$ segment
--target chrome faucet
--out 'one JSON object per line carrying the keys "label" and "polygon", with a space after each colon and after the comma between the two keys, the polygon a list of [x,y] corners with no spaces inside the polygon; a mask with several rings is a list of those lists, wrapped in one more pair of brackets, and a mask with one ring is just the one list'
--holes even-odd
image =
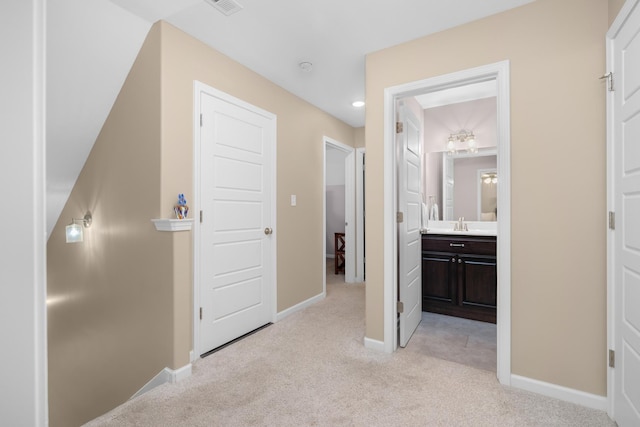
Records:
{"label": "chrome faucet", "polygon": [[464,217],[459,217],[458,221],[455,223],[454,224],[454,231],[468,231],[468,226],[464,221]]}

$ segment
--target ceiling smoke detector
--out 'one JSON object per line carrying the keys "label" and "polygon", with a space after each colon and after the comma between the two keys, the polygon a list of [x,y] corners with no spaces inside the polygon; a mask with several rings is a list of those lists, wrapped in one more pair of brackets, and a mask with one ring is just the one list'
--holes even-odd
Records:
{"label": "ceiling smoke detector", "polygon": [[304,62],[300,62],[298,65],[301,70],[305,72],[311,72],[313,68],[313,64],[311,62],[307,61],[302,61]]}
{"label": "ceiling smoke detector", "polygon": [[234,0],[204,0],[225,15],[228,16],[240,11],[244,8],[238,3]]}

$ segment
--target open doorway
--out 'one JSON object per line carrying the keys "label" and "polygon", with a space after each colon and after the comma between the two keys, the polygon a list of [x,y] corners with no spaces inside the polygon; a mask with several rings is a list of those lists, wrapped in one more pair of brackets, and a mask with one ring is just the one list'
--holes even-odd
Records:
{"label": "open doorway", "polygon": [[[398,101],[419,118],[420,132],[421,173],[420,198],[423,208],[421,227],[421,308],[420,319],[412,338],[414,350],[427,355],[494,372],[497,368],[496,343],[496,312],[497,266],[496,251],[497,229],[497,155],[496,151],[497,119],[496,80],[488,81],[404,98]],[[461,224],[459,231],[453,224]]]}
{"label": "open doorway", "polygon": [[[496,86],[497,122],[497,172],[500,176],[497,210],[501,218],[497,225],[497,304],[496,323],[497,345],[497,377],[502,384],[509,384],[511,375],[510,350],[510,216],[509,109],[509,65],[508,60],[498,63],[388,88],[385,91],[385,140],[384,145],[385,167],[385,188],[392,190],[385,192],[385,241],[392,242],[398,241],[398,230],[396,223],[398,208],[395,135],[397,114],[396,107],[398,100],[424,94],[434,94],[445,89],[451,89],[493,80]],[[394,245],[385,245],[384,260],[385,269],[384,284],[384,300],[385,350],[391,352],[397,350],[399,331],[397,325],[398,285],[402,286],[397,279],[401,276],[402,260],[398,261],[398,248]],[[410,302],[401,301],[401,306],[411,306]]]}
{"label": "open doorway", "polygon": [[355,251],[356,222],[355,217],[355,149],[332,139],[324,137],[324,196],[323,253],[325,261],[324,278],[324,291],[325,295],[329,275],[341,276],[346,283],[351,283],[355,281],[356,258]]}

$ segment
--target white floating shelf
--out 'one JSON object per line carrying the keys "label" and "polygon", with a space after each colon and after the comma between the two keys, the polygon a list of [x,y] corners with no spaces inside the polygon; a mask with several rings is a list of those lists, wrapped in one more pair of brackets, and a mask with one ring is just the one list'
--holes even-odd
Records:
{"label": "white floating shelf", "polygon": [[192,229],[193,219],[189,218],[190,219],[152,219],[157,231],[166,231],[170,232],[183,231],[188,231]]}

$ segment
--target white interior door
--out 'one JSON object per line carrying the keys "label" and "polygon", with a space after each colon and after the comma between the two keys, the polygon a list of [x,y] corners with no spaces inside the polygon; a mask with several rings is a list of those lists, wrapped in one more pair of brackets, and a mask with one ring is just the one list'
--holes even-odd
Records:
{"label": "white interior door", "polygon": [[275,253],[271,231],[274,226],[272,217],[273,189],[271,184],[272,164],[272,152],[275,148],[275,116],[228,96],[224,98],[206,94],[201,94],[200,164],[199,198],[202,215],[199,231],[200,334],[199,350],[201,354],[213,349],[272,321],[275,285],[271,269]]}
{"label": "white interior door", "polygon": [[608,46],[611,70],[614,76],[614,90],[609,101],[609,126],[613,126],[613,146],[609,148],[613,158],[613,176],[608,177],[612,182],[616,221],[613,242],[613,297],[615,361],[613,391],[614,417],[618,425],[623,427],[640,425],[640,145],[640,1],[626,2],[621,15],[626,15],[626,20],[621,21],[619,16],[613,26],[622,21]]}
{"label": "white interior door", "polygon": [[355,254],[356,227],[355,210],[355,150],[352,149],[347,155],[344,162],[345,172],[345,282],[350,283],[355,282],[356,257]]}
{"label": "white interior door", "polygon": [[399,299],[403,307],[399,319],[399,328],[400,332],[399,343],[401,347],[405,347],[421,320],[422,312],[421,247],[421,235],[420,231],[422,203],[421,190],[421,123],[408,108],[400,107],[400,114],[399,119],[402,124],[402,132],[397,134],[398,148],[398,206],[403,218],[398,224],[399,262],[398,268],[399,276]]}

